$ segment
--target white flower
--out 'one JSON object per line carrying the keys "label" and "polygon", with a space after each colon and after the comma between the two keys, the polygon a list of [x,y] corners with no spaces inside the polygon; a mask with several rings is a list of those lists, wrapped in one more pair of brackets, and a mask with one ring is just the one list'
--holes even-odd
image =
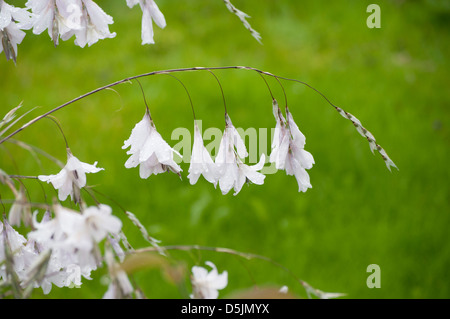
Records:
{"label": "white flower", "polygon": [[110,279],[110,283],[108,289],[104,295],[103,294],[103,299],[121,299],[126,298],[131,296],[133,289],[131,282],[128,278],[127,274],[117,263],[114,258],[113,252],[110,248],[105,250],[104,258],[107,264],[109,269]]}
{"label": "white flower", "polygon": [[273,138],[272,145],[272,151],[270,155],[270,162],[275,163],[276,169],[284,169],[286,157],[289,149],[289,132],[286,126],[286,121],[283,116],[279,107],[276,100],[274,98],[273,103],[273,113],[276,120],[276,125]]}
{"label": "white flower", "polygon": [[110,233],[116,235],[120,232],[122,225],[121,221],[116,217],[111,214],[111,208],[106,205],[99,205],[99,207],[88,207],[81,213],[66,208],[56,204],[54,207],[55,214],[55,218],[49,220],[45,219],[39,223],[36,220],[36,215],[34,215],[34,227],[36,229],[28,234],[28,241],[34,241],[41,250],[48,249],[52,249],[52,254],[49,267],[52,269],[52,276],[47,276],[50,283],[54,283],[58,286],[80,286],[82,277],[89,279],[91,271],[96,269],[99,263],[97,243],[101,241]]}
{"label": "white flower", "polygon": [[219,180],[219,185],[223,194],[227,194],[233,187],[235,193],[232,195],[237,195],[241,190],[245,182],[249,183],[250,182],[254,184],[261,185],[264,183],[265,175],[259,172],[264,166],[265,162],[265,157],[262,153],[260,160],[256,165],[250,166],[245,164],[238,158],[236,158],[236,162],[231,165],[227,165],[225,171],[222,175]]}
{"label": "white flower", "polygon": [[86,185],[86,173],[96,173],[104,169],[96,167],[97,161],[92,165],[80,161],[74,156],[73,156],[69,149],[67,149],[68,159],[64,168],[56,175],[48,175],[50,176],[39,175],[38,179],[52,184],[58,191],[58,198],[63,202],[69,194],[73,200],[78,203],[80,201],[79,194],[80,189]]}
{"label": "white flower", "polygon": [[196,183],[201,175],[203,175],[205,179],[216,186],[218,181],[218,172],[215,164],[206,148],[205,148],[200,130],[196,122],[195,121],[194,130],[194,141],[191,158],[188,177],[192,185]]}
{"label": "white flower", "polygon": [[97,40],[116,37],[116,32],[110,33],[108,24],[114,24],[113,18],[104,12],[96,3],[91,0],[76,0],[77,5],[82,9],[80,20],[80,24],[81,28],[73,30],[63,38],[67,38],[74,34],[76,35],[75,44],[83,48],[87,44],[90,46],[99,41]]}
{"label": "white flower", "polygon": [[64,40],[66,40],[72,36],[74,30],[79,30],[82,28],[81,23],[81,6],[74,0],[29,0],[26,4],[27,7],[31,9],[34,15],[33,28],[33,34],[41,34],[43,31],[48,30],[48,34],[53,41],[55,46],[59,44],[59,36]]}
{"label": "white flower", "polygon": [[23,30],[31,29],[32,25],[31,14],[25,9],[12,6],[3,1],[0,1],[0,38],[1,44],[0,49],[0,53],[4,51],[6,56],[7,60],[12,59],[16,63],[17,53],[17,45],[21,43],[26,34]]}
{"label": "white flower", "polygon": [[110,233],[117,235],[121,229],[122,225],[121,220],[111,214],[111,207],[102,204],[98,207],[94,206],[85,208],[82,214],[59,205],[55,205],[55,218],[50,220],[39,223],[34,219],[34,226],[36,230],[30,232],[28,237],[49,248],[70,247],[68,250],[84,250],[90,252],[94,244],[101,241]]}
{"label": "white flower", "polygon": [[84,223],[85,228],[84,231],[89,234],[97,243],[103,240],[107,235],[109,233],[116,235],[120,232],[122,226],[122,222],[116,217],[112,215],[112,210],[109,206],[102,204],[98,206],[92,206],[87,208],[83,211]]}
{"label": "white flower", "polygon": [[146,179],[151,175],[165,172],[169,170],[179,175],[182,170],[178,164],[177,165],[173,159],[174,152],[181,157],[181,155],[173,149],[165,142],[157,131],[148,111],[147,111],[142,120],[135,125],[128,140],[125,141],[121,149],[131,148],[127,151],[127,155],[131,155],[125,164],[125,168],[131,168],[139,165],[139,174],[142,179]]}
{"label": "white flower", "polygon": [[27,240],[10,225],[9,225],[7,221],[4,221],[4,226],[0,221],[0,277],[6,279],[5,275],[6,275],[4,263],[6,255],[4,248],[6,244],[7,245],[12,255],[12,266],[20,281],[26,277],[27,271],[32,262],[37,256],[27,244]]}
{"label": "white flower", "polygon": [[228,281],[228,275],[226,270],[221,274],[219,274],[215,265],[211,262],[207,261],[205,264],[211,267],[212,269],[209,273],[207,269],[197,266],[192,267],[192,272],[191,281],[193,288],[193,293],[190,297],[194,299],[217,299],[219,294],[218,290],[224,289],[227,285]]}
{"label": "white flower", "polygon": [[127,5],[131,8],[139,3],[143,13],[142,20],[142,28],[141,32],[142,44],[155,44],[153,37],[154,34],[152,21],[154,21],[160,28],[164,28],[166,26],[166,22],[164,16],[158,7],[156,3],[152,0],[127,0]]}
{"label": "white flower", "polygon": [[64,246],[68,237],[70,237],[83,222],[83,218],[81,214],[72,210],[61,206],[58,204],[54,206],[55,217],[51,219],[47,214],[39,224],[36,219],[37,211],[34,212],[33,217],[33,224],[34,230],[28,234],[28,240],[34,240],[39,245],[43,247],[52,249],[58,246]]}
{"label": "white flower", "polygon": [[101,299],[121,299],[129,295],[133,292],[133,288],[131,283],[125,271],[124,271],[119,268],[116,271],[114,280],[111,280],[107,290]]}
{"label": "white flower", "polygon": [[242,139],[236,129],[233,125],[228,115],[226,115],[226,126],[215,161],[219,175],[219,186],[223,194],[227,194],[233,187],[235,191],[234,195],[237,195],[241,190],[244,183],[249,181],[259,185],[263,184],[265,176],[258,171],[264,167],[265,157],[263,153],[258,164],[253,166],[249,166],[243,163],[241,159],[247,157],[248,155],[245,145]]}
{"label": "white flower", "polygon": [[285,286],[282,286],[279,290],[280,293],[287,294],[288,292],[288,286],[284,285]]}
{"label": "white flower", "polygon": [[0,264],[5,258],[5,250],[4,252],[5,245],[5,241],[12,253],[16,256],[21,254],[25,246],[26,241],[25,237],[20,234],[12,227],[5,221],[4,224],[0,222]]}
{"label": "white flower", "polygon": [[273,101],[273,109],[275,118],[277,122],[272,145],[272,152],[270,156],[270,162],[275,163],[276,169],[285,169],[287,174],[295,176],[299,186],[299,191],[306,192],[307,189],[312,187],[310,183],[310,179],[306,169],[311,169],[314,163],[315,163],[312,155],[304,149],[306,140],[304,135],[300,131],[287,107],[286,108],[286,121],[283,117],[275,99]]}

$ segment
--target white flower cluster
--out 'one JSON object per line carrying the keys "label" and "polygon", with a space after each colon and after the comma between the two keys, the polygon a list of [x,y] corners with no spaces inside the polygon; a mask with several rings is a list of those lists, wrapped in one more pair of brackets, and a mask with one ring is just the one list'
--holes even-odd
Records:
{"label": "white flower cluster", "polygon": [[[113,216],[111,208],[106,205],[93,206],[85,208],[82,213],[55,204],[54,209],[54,219],[47,210],[40,223],[36,221],[37,210],[33,215],[33,231],[29,232],[26,239],[14,229],[5,221],[3,225],[0,221],[0,277],[6,281],[13,271],[20,282],[21,288],[25,289],[27,284],[32,284],[36,287],[41,287],[45,295],[51,291],[52,285],[59,287],[70,287],[82,285],[81,278],[91,279],[90,275],[102,262],[101,254],[98,244],[105,239],[108,235],[117,236],[122,227],[122,222],[117,217]],[[35,274],[43,269],[46,270],[38,279]],[[9,249],[10,261],[6,261],[8,253],[4,250]],[[12,265],[13,269],[8,269],[7,264]],[[43,256],[49,257],[43,262]]]}
{"label": "white flower cluster", "polygon": [[1,39],[0,53],[4,50],[7,60],[12,59],[16,63],[17,53],[17,47],[23,40],[26,34],[23,30],[29,30],[32,26],[32,21],[31,14],[26,10],[28,9],[17,8],[6,3],[2,0],[0,0],[0,41]]}
{"label": "white flower cluster", "polygon": [[[265,175],[260,172],[265,165],[265,157],[263,153],[258,163],[252,166],[247,165],[243,161],[248,155],[245,144],[232,122],[229,116],[225,113],[225,129],[214,162],[204,145],[201,132],[196,121],[194,121],[194,140],[188,178],[191,184],[195,184],[201,175],[215,187],[218,185],[224,195],[234,188],[234,195],[238,194],[246,182],[260,185],[264,183]],[[182,170],[174,160],[174,154],[181,155],[168,145],[157,131],[148,110],[141,121],[135,125],[128,140],[124,141],[123,149],[130,147],[126,154],[131,155],[125,164],[126,169],[139,166],[140,177],[145,179],[154,174],[158,174],[170,170],[179,175]],[[270,162],[275,164],[276,169],[285,170],[287,174],[295,176],[299,186],[299,191],[304,192],[311,187],[310,179],[306,169],[312,168],[314,161],[313,156],[304,149],[305,143],[305,137],[300,131],[287,107],[285,120],[277,103],[274,98],[273,103],[273,110],[276,121],[276,125],[270,158]]]}
{"label": "white flower cluster", "polygon": [[[5,51],[6,58],[16,61],[17,55],[17,45],[21,43],[26,34],[23,30],[33,29],[33,34],[40,34],[46,30],[56,47],[59,43],[59,39],[65,41],[75,36],[74,44],[81,47],[90,46],[102,39],[115,37],[117,33],[109,31],[109,25],[114,23],[113,18],[102,10],[93,0],[28,0],[23,8],[17,8],[0,0],[0,37],[1,43],[0,52]],[[164,28],[166,24],[164,16],[153,0],[127,0],[127,4],[130,8],[139,3],[143,12],[142,21],[142,44],[154,44],[152,20],[160,27]]]}
{"label": "white flower cluster", "polygon": [[[106,237],[119,258],[123,257],[123,251],[115,238],[119,238],[122,227],[122,221],[113,215],[111,207],[103,204],[87,207],[81,200],[80,190],[86,186],[86,173],[96,173],[104,169],[96,167],[97,162],[92,165],[82,162],[67,149],[68,160],[66,164],[58,174],[46,176],[40,175],[38,179],[52,184],[57,191],[59,200],[64,201],[70,195],[71,199],[80,206],[80,211],[76,211],[57,204],[52,205],[53,219],[51,211],[47,210],[39,223],[36,210],[31,218],[30,205],[22,189],[15,192],[16,199],[10,210],[8,221],[0,222],[0,278],[7,282],[11,282],[11,276],[15,276],[16,280],[24,291],[31,285],[42,288],[45,295],[49,293],[53,285],[60,287],[67,287],[80,286],[82,278],[90,279],[91,272],[101,265],[104,259],[99,245]],[[18,233],[11,225],[20,226],[22,221],[25,226],[31,226],[31,231],[27,234],[27,238]]]}

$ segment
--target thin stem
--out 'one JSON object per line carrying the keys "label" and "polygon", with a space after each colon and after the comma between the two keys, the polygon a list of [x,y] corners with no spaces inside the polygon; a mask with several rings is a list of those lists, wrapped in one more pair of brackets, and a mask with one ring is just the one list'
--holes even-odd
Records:
{"label": "thin stem", "polygon": [[174,78],[183,86],[188,96],[190,103],[193,114],[194,120],[196,120],[195,112],[194,109],[192,100],[190,95],[186,87],[182,81],[177,77],[173,75],[168,73],[163,73]]}
{"label": "thin stem", "polygon": [[67,140],[65,135],[60,124],[54,116],[53,116],[50,115],[45,117],[51,120],[56,124],[60,131],[63,137],[65,142],[66,148],[67,149],[69,148]]}
{"label": "thin stem", "polygon": [[[305,288],[310,286],[307,283],[297,277],[290,269],[275,261],[268,257],[260,255],[250,253],[246,253],[227,248],[215,247],[204,246],[192,245],[170,245],[168,246],[160,246],[165,250],[175,250],[188,251],[197,250],[212,251],[216,252],[225,253],[237,256],[250,260],[251,259],[259,259],[270,263],[282,269],[288,273],[298,282]],[[153,247],[147,247],[135,250],[133,253],[152,252],[157,251],[157,248]]]}
{"label": "thin stem", "polygon": [[0,203],[3,209],[3,214],[1,215],[6,215],[6,208],[3,202],[1,195],[1,192],[0,194]]}
{"label": "thin stem", "polygon": [[16,175],[9,175],[9,177],[13,179],[13,178],[16,179],[38,179],[38,177],[36,176],[32,176]]}
{"label": "thin stem", "polygon": [[144,91],[142,86],[139,80],[137,79],[135,79],[138,84],[139,84],[143,97],[146,108],[146,110],[151,120],[151,116],[150,112],[146,99]]}
{"label": "thin stem", "polygon": [[271,90],[269,85],[267,81],[264,76],[260,73],[258,71],[258,73],[264,81],[270,93],[272,100],[274,100],[274,97]]}
{"label": "thin stem", "polygon": [[208,70],[215,78],[219,85],[222,95],[225,111],[226,114],[228,114],[226,104],[226,102],[223,89],[221,84],[217,76],[209,69]]}
{"label": "thin stem", "polygon": [[284,88],[284,87],[281,82],[278,78],[277,76],[276,79],[280,85],[283,91],[285,99],[285,105],[287,108],[287,97],[286,92]]}
{"label": "thin stem", "polygon": [[91,197],[95,203],[95,204],[97,207],[101,204],[100,203],[92,193],[89,188],[84,187],[81,189],[87,193],[87,194],[91,196]]}

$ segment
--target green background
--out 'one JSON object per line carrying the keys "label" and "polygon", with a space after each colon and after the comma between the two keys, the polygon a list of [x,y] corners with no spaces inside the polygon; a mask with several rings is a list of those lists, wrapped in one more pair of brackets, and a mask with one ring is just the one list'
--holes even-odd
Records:
{"label": "green background", "polygon": [[[126,77],[157,70],[199,66],[245,65],[306,82],[324,93],[332,102],[353,114],[371,131],[400,169],[389,172],[379,154],[371,154],[367,141],[316,92],[298,83],[283,82],[291,112],[307,140],[306,149],[313,154],[316,164],[309,172],[313,188],[300,194],[295,178],[282,172],[266,176],[264,185],[246,185],[236,197],[232,191],[225,196],[202,178],[192,187],[187,178],[188,164],[182,163],[182,180],[170,172],[141,180],[136,169],[125,169],[126,152],[120,148],[144,113],[143,99],[138,84],[123,84],[84,99],[53,114],[61,124],[74,155],[87,164],[96,161],[105,171],[88,175],[88,183],[136,215],[152,235],[167,245],[199,245],[228,248],[266,256],[288,268],[299,278],[324,291],[346,293],[348,298],[450,298],[449,136],[449,28],[450,6],[448,1],[377,1],[381,8],[381,29],[369,29],[366,24],[368,1],[232,1],[238,8],[252,16],[249,22],[261,33],[263,45],[258,43],[221,1],[156,1],[168,22],[164,31],[155,26],[155,45],[141,46],[141,9],[129,9],[124,1],[96,1],[116,22],[109,28],[118,35],[82,49],[74,45],[72,39],[54,47],[47,33],[34,36],[30,30],[19,48],[17,65],[0,55],[0,114],[23,102],[22,112],[40,105],[22,123],[86,92]],[[306,297],[304,289],[284,270],[262,260],[248,260],[216,252],[172,252],[172,257],[185,263],[187,270],[208,260],[216,264],[220,272],[228,270],[229,284],[219,297],[253,286],[286,286],[299,297]],[[274,124],[270,94],[261,78],[254,72],[242,70],[215,71],[222,84],[229,113],[235,127],[273,128]],[[153,118],[161,135],[173,146],[178,142],[170,139],[173,130],[182,126],[193,131],[193,118],[186,92],[176,80],[164,74],[141,79]],[[198,120],[203,119],[203,129],[210,127],[224,128],[222,97],[217,83],[210,74],[202,71],[176,74],[189,90]],[[11,174],[35,175],[56,173],[60,168],[42,156],[39,164],[29,153],[10,143],[0,145],[1,168]],[[53,122],[43,119],[14,137],[32,144],[62,160],[66,159],[64,141]],[[185,294],[166,280],[158,269],[143,269],[133,276],[148,298],[184,298]],[[36,289],[33,298],[100,298],[108,288],[101,282],[106,269],[100,269],[78,289],[54,287],[48,296]],[[115,215],[121,218],[130,243],[136,248],[148,245],[112,201],[100,196],[100,201],[113,207]],[[381,271],[381,288],[369,289],[366,284],[369,264],[379,264]],[[33,201],[44,202],[44,192],[35,180],[23,180]],[[284,105],[284,94],[275,80],[266,78],[280,105]],[[50,185],[44,185],[48,202],[55,194]],[[7,188],[0,185],[3,200],[13,197]],[[191,291],[186,275],[186,291]]]}

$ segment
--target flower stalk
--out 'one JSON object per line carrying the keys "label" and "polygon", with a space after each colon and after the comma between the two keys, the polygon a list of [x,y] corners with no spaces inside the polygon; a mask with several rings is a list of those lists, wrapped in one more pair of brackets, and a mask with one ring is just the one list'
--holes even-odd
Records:
{"label": "flower stalk", "polygon": [[322,92],[309,84],[300,80],[279,76],[272,73],[248,66],[224,66],[220,67],[202,67],[180,68],[148,72],[142,74],[129,77],[123,79],[92,90],[58,106],[41,115],[36,117],[0,140],[0,145],[23,130],[47,116],[61,109],[96,93],[133,80],[159,74],[184,72],[201,71],[226,70],[232,69],[241,70],[247,70],[254,71],[260,74],[272,77],[278,80],[282,80],[294,82],[304,85],[313,90],[325,99],[327,103],[333,107],[341,115],[345,118],[351,121],[361,135],[365,137],[368,141],[372,151],[377,151],[382,157],[386,164],[387,168],[394,167],[398,169],[394,162],[389,157],[384,149],[380,145],[376,143],[375,137],[365,128],[357,118],[331,102]]}

